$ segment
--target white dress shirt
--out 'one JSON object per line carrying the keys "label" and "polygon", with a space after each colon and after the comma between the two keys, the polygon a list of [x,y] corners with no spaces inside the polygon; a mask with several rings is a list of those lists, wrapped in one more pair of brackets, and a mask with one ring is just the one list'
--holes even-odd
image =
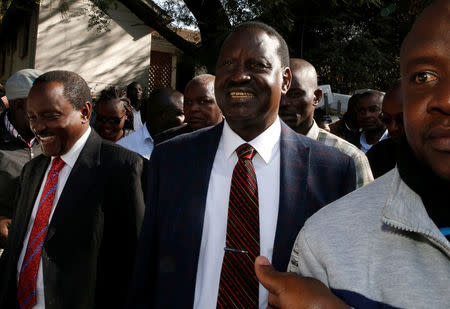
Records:
{"label": "white dress shirt", "polygon": [[[375,144],[368,144],[366,140],[366,137],[365,132],[362,132],[360,136],[361,151],[365,152],[363,153],[367,153],[367,151]],[[382,140],[386,139],[389,137],[388,132],[386,129],[385,131],[381,137],[378,142]]]}
{"label": "white dress shirt", "polygon": [[[226,240],[227,218],[230,189],[233,170],[238,160],[235,149],[246,142],[231,129],[225,120],[222,134],[213,164],[209,182],[199,259],[196,280],[194,308],[216,308],[219,284]],[[273,248],[278,216],[280,180],[280,143],[281,125],[278,116],[276,121],[260,135],[248,143],[256,149],[257,153],[252,160],[256,174],[258,189],[260,229],[260,254],[272,259]],[[266,308],[268,292],[260,283],[259,288],[259,308]]]}
{"label": "white dress shirt", "polygon": [[141,117],[141,112],[136,110],[133,106],[132,108],[133,116],[133,130],[136,131],[140,129],[143,125]]}
{"label": "white dress shirt", "polygon": [[129,135],[122,138],[115,143],[139,154],[144,158],[149,159],[154,147],[154,142],[147,128],[145,123],[140,129],[134,132]]}
{"label": "white dress shirt", "polygon": [[[65,164],[59,174],[57,187],[49,219],[49,225],[54,212],[60,196],[64,188],[65,184],[76,161],[88,138],[91,131],[90,126],[85,133],[81,136],[68,152],[60,156],[65,163]],[[46,171],[38,194],[34,205],[27,229],[25,238],[23,243],[23,247],[17,265],[17,284],[19,281],[19,277],[28,242],[34,222],[37,212],[40,199],[44,189],[46,179],[51,167],[51,164],[56,157],[52,157],[49,165]],[[36,286],[36,303],[33,309],[45,309],[44,285],[43,281],[42,258],[39,265]]]}

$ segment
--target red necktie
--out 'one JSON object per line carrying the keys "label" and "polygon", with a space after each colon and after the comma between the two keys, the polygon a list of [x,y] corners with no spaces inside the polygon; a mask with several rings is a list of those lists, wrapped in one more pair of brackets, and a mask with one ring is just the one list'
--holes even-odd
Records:
{"label": "red necktie", "polygon": [[48,174],[42,194],[39,203],[38,208],[30,236],[28,242],[26,251],[22,265],[19,278],[18,293],[17,295],[19,303],[21,309],[32,308],[36,302],[36,285],[38,272],[42,249],[46,234],[50,215],[56,191],[58,180],[58,176],[65,163],[61,158],[58,157],[53,160],[51,168]]}
{"label": "red necktie", "polygon": [[258,308],[258,282],[254,270],[254,262],[260,251],[259,222],[258,192],[256,175],[251,161],[257,151],[248,144],[244,144],[235,149],[239,159],[233,171],[229,201],[226,240],[226,244],[220,279],[217,308]]}

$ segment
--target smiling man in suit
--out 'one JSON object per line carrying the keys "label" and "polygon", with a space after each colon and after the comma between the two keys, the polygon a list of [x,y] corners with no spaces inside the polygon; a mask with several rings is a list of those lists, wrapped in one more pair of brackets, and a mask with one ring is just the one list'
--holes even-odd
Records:
{"label": "smiling man in suit", "polygon": [[[146,214],[139,244],[134,283],[132,287],[132,308],[266,308],[268,294],[257,283],[252,264],[258,253],[267,253],[278,269],[286,269],[295,237],[304,221],[322,206],[355,189],[355,174],[353,160],[338,151],[295,133],[278,119],[278,109],[281,96],[289,89],[291,78],[288,49],[284,40],[274,29],[262,23],[253,22],[238,25],[226,39],[221,49],[216,66],[215,96],[226,120],[215,126],[177,137],[156,147],[151,159],[148,178]],[[183,160],[178,159],[182,152]]]}
{"label": "smiling man in suit", "polygon": [[85,81],[76,73],[65,71],[51,71],[37,78],[29,94],[26,110],[32,130],[41,144],[43,154],[26,164],[22,172],[8,243],[0,265],[0,308],[117,308],[122,304],[133,265],[138,234],[142,220],[144,205],[141,184],[143,161],[138,155],[101,139],[89,126],[91,111],[90,91]]}

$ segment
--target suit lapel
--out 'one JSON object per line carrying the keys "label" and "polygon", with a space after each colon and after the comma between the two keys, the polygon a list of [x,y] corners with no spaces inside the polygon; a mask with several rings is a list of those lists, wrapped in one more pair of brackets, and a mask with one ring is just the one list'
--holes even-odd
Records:
{"label": "suit lapel", "polygon": [[29,170],[28,168],[29,173],[24,174],[24,180],[22,181],[21,194],[25,195],[24,200],[19,204],[24,205],[24,208],[16,212],[15,223],[18,233],[20,233],[19,237],[19,241],[16,242],[16,246],[18,246],[18,254],[20,254],[27,229],[33,208],[41,186],[42,182],[45,181],[44,178],[46,170],[50,162],[50,157],[45,156],[41,156],[36,158],[37,162]]}
{"label": "suit lapel", "polygon": [[67,220],[66,216],[70,216],[71,209],[75,207],[79,207],[83,205],[83,199],[86,198],[86,193],[98,179],[98,173],[97,168],[100,163],[101,138],[92,130],[83,148],[70,173],[60,197],[52,218],[47,235],[47,241],[53,237],[58,226]]}
{"label": "suit lapel", "polygon": [[179,277],[187,278],[186,285],[182,284],[187,290],[186,295],[192,296],[188,303],[193,303],[198,262],[203,229],[204,217],[209,181],[214,160],[223,129],[223,122],[218,125],[210,129],[192,144],[192,159],[196,161],[195,168],[195,178],[187,184],[186,192],[191,192],[191,198],[182,205],[181,215],[178,219],[184,230],[179,241],[180,244],[191,244],[187,250],[183,253],[186,264],[182,267],[186,274]]}
{"label": "suit lapel", "polygon": [[278,219],[277,223],[272,260],[274,267],[280,271],[285,271],[289,261],[291,249],[296,237],[306,218],[305,208],[307,195],[307,181],[309,168],[310,154],[309,148],[302,142],[300,136],[289,128],[282,122],[282,127],[280,139],[280,195]]}

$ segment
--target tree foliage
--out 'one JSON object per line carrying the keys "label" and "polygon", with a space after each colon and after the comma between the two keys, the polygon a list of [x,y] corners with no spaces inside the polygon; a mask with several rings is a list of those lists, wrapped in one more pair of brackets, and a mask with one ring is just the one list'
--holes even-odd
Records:
{"label": "tree foliage", "polygon": [[[90,17],[89,26],[101,32],[108,29],[109,18],[105,13],[118,1],[125,5],[146,24],[157,31],[185,54],[184,62],[197,66],[205,66],[209,72],[214,73],[215,62],[222,42],[232,26],[241,22],[251,20],[260,20],[270,25],[279,31],[287,41],[291,56],[303,58],[311,62],[318,71],[320,84],[330,84],[334,92],[349,93],[353,90],[363,88],[387,89],[392,81],[399,76],[399,50],[401,42],[415,15],[430,0],[236,0],[160,0],[161,6],[150,0],[92,0],[93,6],[88,12]],[[200,43],[189,41],[178,34],[175,26],[182,27],[187,25],[198,28],[201,39]],[[4,12],[12,2],[36,4],[36,0],[0,0],[0,13]],[[67,0],[60,0],[63,5]]]}
{"label": "tree foliage", "polygon": [[[148,23],[175,45],[185,52],[198,65],[203,65],[214,74],[214,64],[222,41],[232,25],[249,20],[260,20],[272,26],[281,33],[289,45],[291,56],[303,58],[311,62],[316,68],[319,74],[319,83],[330,84],[334,92],[349,93],[356,89],[367,88],[386,90],[399,74],[399,50],[402,40],[410,26],[415,14],[426,1],[414,0],[321,0],[314,1],[304,0],[210,0],[206,1],[190,0],[168,0],[159,8],[172,18],[172,25],[178,26],[189,25],[198,27],[202,41],[196,45],[180,38],[172,40],[166,35],[172,31],[167,23],[163,24],[154,19]],[[139,1],[143,0],[123,0],[122,2]]]}

